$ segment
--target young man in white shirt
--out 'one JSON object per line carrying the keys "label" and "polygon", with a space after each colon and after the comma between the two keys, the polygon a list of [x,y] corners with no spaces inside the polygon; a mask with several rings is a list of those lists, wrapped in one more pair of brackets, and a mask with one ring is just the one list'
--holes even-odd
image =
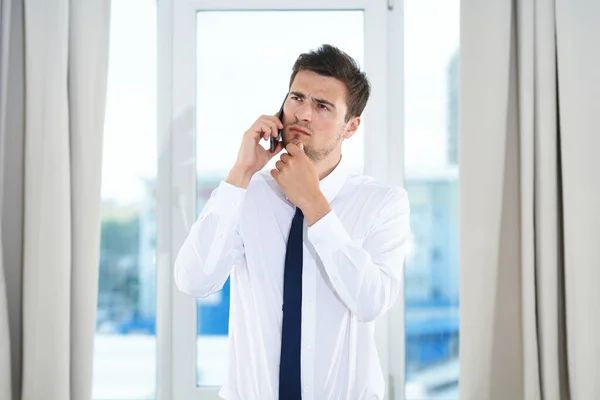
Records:
{"label": "young man in white shirt", "polygon": [[[403,263],[410,239],[409,203],[404,189],[381,184],[366,176],[354,175],[346,171],[341,144],[356,132],[370,94],[370,86],[366,76],[351,57],[333,46],[325,45],[314,51],[300,55],[293,68],[288,96],[283,107],[283,122],[275,116],[262,116],[244,133],[237,160],[227,177],[213,193],[178,254],[175,265],[175,280],[179,289],[193,296],[204,297],[220,290],[231,276],[228,380],[219,394],[227,400],[293,400],[297,399],[340,400],[383,399],[385,387],[374,338],[374,323],[394,304],[403,281]],[[283,140],[273,152],[262,147],[259,140],[276,137],[279,129],[283,129]],[[269,160],[285,148],[288,153],[283,153],[272,171],[261,171]]]}

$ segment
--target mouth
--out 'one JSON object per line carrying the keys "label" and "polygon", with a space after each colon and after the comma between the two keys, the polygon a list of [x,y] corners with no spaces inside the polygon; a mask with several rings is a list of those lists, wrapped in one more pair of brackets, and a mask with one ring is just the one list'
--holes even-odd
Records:
{"label": "mouth", "polygon": [[290,131],[302,134],[309,136],[311,135],[306,131],[302,129],[295,126],[291,126],[293,127],[290,127]]}

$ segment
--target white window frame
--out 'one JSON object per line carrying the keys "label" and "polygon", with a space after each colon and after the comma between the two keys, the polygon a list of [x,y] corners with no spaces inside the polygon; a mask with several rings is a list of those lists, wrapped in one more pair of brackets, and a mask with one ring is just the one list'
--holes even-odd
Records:
{"label": "white window frame", "polygon": [[[386,28],[387,32],[387,39],[386,48],[388,59],[387,88],[388,86],[388,131],[386,131],[388,150],[387,170],[388,174],[387,179],[389,183],[404,187],[405,175],[404,132],[404,0],[387,0],[388,6],[388,12]],[[405,326],[405,288],[402,284],[396,303],[387,314],[388,350],[388,375],[386,399],[399,400],[405,400],[405,371],[406,357]]]}
{"label": "white window frame", "polygon": [[[174,284],[173,267],[176,255],[196,214],[196,165],[182,164],[180,160],[195,160],[195,98],[196,12],[211,10],[363,10],[365,17],[365,69],[373,86],[372,96],[364,112],[369,131],[365,133],[365,173],[379,180],[399,185],[403,185],[403,64],[402,60],[403,40],[402,2],[390,0],[309,0],[233,0],[160,0],[158,4],[158,117],[157,240],[157,400],[217,399],[218,388],[196,387],[196,303],[194,299],[178,291]],[[403,289],[396,304],[386,316],[378,321],[376,332],[377,346],[388,388],[386,398],[404,399],[404,298]]]}

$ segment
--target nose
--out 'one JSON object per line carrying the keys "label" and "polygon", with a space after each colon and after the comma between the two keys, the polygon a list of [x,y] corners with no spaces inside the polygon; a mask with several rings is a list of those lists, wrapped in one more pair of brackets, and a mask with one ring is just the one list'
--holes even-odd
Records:
{"label": "nose", "polygon": [[294,113],[295,116],[297,120],[305,122],[311,122],[312,116],[312,108],[310,102],[305,100],[298,106]]}

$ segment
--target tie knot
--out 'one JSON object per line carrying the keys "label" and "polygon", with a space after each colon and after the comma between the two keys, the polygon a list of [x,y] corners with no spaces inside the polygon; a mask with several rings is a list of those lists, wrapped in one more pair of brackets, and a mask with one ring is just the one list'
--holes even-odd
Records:
{"label": "tie knot", "polygon": [[294,219],[303,219],[303,214],[302,210],[298,207],[296,207],[296,211],[294,217]]}

